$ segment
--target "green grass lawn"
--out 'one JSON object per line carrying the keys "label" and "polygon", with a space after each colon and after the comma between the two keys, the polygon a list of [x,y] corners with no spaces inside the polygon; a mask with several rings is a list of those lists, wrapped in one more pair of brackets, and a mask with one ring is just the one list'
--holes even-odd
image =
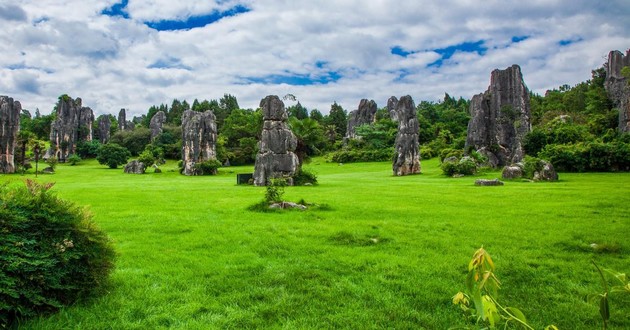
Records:
{"label": "green grass lawn", "polygon": [[[561,174],[559,183],[506,182],[502,187],[474,187],[474,177],[445,178],[436,159],[422,162],[423,175],[392,177],[390,163],[330,164],[318,158],[306,167],[318,174],[319,186],[286,188],[285,200],[304,201],[329,206],[305,211],[258,213],[246,209],[264,198],[264,187],[236,186],[236,173],[252,172],[252,167],[221,168],[218,176],[188,177],[177,174],[174,161],[165,165],[161,174],[130,175],[85,160],[80,166],[59,165],[55,175],[40,175],[38,180],[57,182],[53,189],[62,197],[88,207],[96,222],[112,237],[119,255],[108,294],[23,324],[23,329],[81,329],[336,328],[359,329],[382,328],[442,329],[468,324],[457,306],[452,305],[451,297],[464,288],[467,265],[474,251],[483,245],[494,258],[502,287],[498,301],[521,309],[537,330],[554,323],[561,329],[594,329],[602,327],[597,307],[584,299],[587,294],[601,291],[600,280],[591,260],[606,268],[630,273],[630,173]],[[630,299],[613,295],[610,329],[630,329]],[[35,175],[0,175],[0,181],[19,181]],[[476,177],[495,178],[500,172],[489,172]],[[596,251],[590,246],[593,242],[605,248]]]}

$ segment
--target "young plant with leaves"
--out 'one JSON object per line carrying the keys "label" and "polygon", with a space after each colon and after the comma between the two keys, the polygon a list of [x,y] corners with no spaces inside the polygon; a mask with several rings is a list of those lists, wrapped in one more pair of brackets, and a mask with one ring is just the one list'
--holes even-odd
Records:
{"label": "young plant with leaves", "polygon": [[[592,263],[596,268],[600,276],[602,285],[604,289],[604,293],[594,294],[589,296],[588,299],[592,302],[599,300],[599,311],[602,318],[604,330],[608,328],[608,322],[610,319],[610,310],[609,297],[611,293],[623,293],[630,294],[630,281],[625,273],[620,273],[610,269],[601,269],[593,260]],[[614,286],[609,286],[604,273],[611,275],[619,284]]]}
{"label": "young plant with leaves", "polygon": [[[453,303],[460,306],[466,314],[475,319],[475,323],[483,329],[493,329],[501,326],[504,328],[513,325],[523,329],[535,329],[528,324],[525,316],[520,310],[514,307],[503,307],[497,300],[500,283],[494,272],[495,268],[494,263],[487,251],[482,247],[476,251],[468,266],[468,274],[466,280],[467,292],[458,292],[453,298]],[[547,330],[558,329],[552,325],[545,328]],[[464,330],[468,327],[462,327]]]}

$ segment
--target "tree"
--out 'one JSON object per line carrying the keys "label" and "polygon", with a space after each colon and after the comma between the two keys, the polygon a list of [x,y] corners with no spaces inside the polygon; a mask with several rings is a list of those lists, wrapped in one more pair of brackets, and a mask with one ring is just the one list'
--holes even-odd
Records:
{"label": "tree", "polygon": [[298,101],[296,105],[288,107],[287,109],[287,113],[289,117],[294,117],[300,120],[307,118],[308,118],[308,110],[301,105],[299,101]]}
{"label": "tree", "polygon": [[322,113],[318,110],[316,109],[314,109],[310,111],[309,119],[310,118],[316,121],[321,125],[324,121],[324,117]]}
{"label": "tree", "polygon": [[109,143],[101,146],[98,151],[97,160],[101,165],[107,165],[109,168],[114,169],[121,165],[126,164],[128,160],[131,156],[130,152],[125,148],[117,144],[113,143]]}
{"label": "tree", "polygon": [[297,146],[295,152],[298,158],[300,167],[310,156],[318,154],[320,150],[325,144],[325,140],[322,129],[317,121],[307,118],[300,120],[295,117],[289,117],[289,124],[297,139]]}
{"label": "tree", "polygon": [[111,141],[110,142],[118,144],[124,147],[133,155],[137,155],[142,152],[145,148],[147,144],[151,143],[151,132],[148,128],[142,127],[138,127],[133,130],[119,131],[111,137]]}
{"label": "tree", "polygon": [[226,140],[225,146],[227,150],[227,155],[232,155],[231,163],[237,165],[251,163],[255,160],[256,148],[257,142],[260,138],[263,123],[262,114],[260,110],[255,111],[242,109],[234,109],[225,120],[224,124],[219,131],[219,137]]}
{"label": "tree", "polygon": [[330,125],[334,125],[336,130],[337,136],[341,137],[345,136],[347,128],[347,114],[345,110],[335,102],[331,106],[330,113],[326,116],[324,120],[325,124]]}

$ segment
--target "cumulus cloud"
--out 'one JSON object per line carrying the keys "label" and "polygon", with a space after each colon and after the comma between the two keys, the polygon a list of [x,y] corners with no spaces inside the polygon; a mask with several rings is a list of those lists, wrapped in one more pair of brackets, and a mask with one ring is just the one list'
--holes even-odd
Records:
{"label": "cumulus cloud", "polygon": [[0,4],[0,20],[11,21],[26,21],[27,17],[26,12],[20,7],[16,5],[10,4]]}
{"label": "cumulus cloud", "polygon": [[[470,0],[416,1],[283,1],[224,0],[187,2],[163,0],[80,0],[68,1],[46,0],[22,0],[19,5],[0,5],[0,20],[12,20],[0,32],[0,40],[6,47],[0,55],[0,86],[29,109],[39,108],[44,113],[52,109],[58,96],[64,93],[80,98],[97,113],[116,113],[121,108],[129,108],[132,116],[145,113],[151,104],[170,103],[173,98],[189,100],[219,98],[226,92],[235,95],[243,107],[257,108],[260,99],[269,94],[295,94],[304,106],[327,112],[335,100],[347,110],[353,110],[362,98],[371,98],[384,107],[389,96],[412,95],[416,101],[441,99],[444,93],[467,98],[486,89],[492,69],[520,64],[528,87],[539,93],[566,83],[571,85],[590,78],[590,71],[602,65],[609,50],[630,48],[630,7],[622,0],[600,2],[577,0],[490,1],[483,4]],[[238,6],[249,10],[219,17],[203,27],[158,31],[148,26],[147,22],[171,21],[180,23],[194,17],[227,12]],[[114,15],[110,9],[117,5],[126,15]]]}

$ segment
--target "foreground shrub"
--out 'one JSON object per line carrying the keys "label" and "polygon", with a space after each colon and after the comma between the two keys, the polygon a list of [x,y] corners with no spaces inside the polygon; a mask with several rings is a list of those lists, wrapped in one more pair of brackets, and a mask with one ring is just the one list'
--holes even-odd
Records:
{"label": "foreground shrub", "polygon": [[42,312],[50,312],[71,304],[102,289],[113,267],[115,253],[108,237],[94,225],[90,216],[84,210],[69,202],[59,199],[50,192],[51,184],[40,184],[27,180],[25,187],[11,188],[7,186],[0,187],[0,232],[2,236],[0,243],[0,301],[0,329],[9,326],[18,318],[29,317]]}

